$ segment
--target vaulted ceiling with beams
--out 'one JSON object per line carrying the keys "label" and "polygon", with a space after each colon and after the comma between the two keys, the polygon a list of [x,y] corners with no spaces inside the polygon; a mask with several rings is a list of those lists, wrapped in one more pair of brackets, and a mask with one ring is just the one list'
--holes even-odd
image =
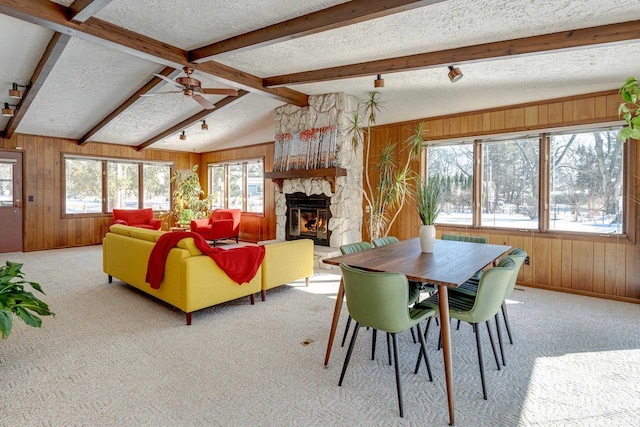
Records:
{"label": "vaulted ceiling with beams", "polygon": [[[385,107],[378,118],[381,124],[615,89],[628,77],[640,75],[640,2],[621,0],[348,0],[175,0],[0,0],[0,104],[13,110],[13,117],[0,116],[0,133],[7,138],[16,133],[77,139],[80,144],[103,142],[145,148],[203,152],[273,141],[274,137],[274,109],[286,103],[305,106],[310,95],[343,91],[363,99],[373,88],[378,73],[386,82],[380,90]],[[202,88],[236,89],[237,96],[195,92],[201,103],[169,81],[184,76],[183,67],[190,66]],[[449,65],[459,66],[465,76],[452,84],[447,75]],[[22,100],[8,96],[14,82],[22,93]],[[207,101],[216,108],[203,108]],[[201,129],[205,119],[209,130]],[[187,140],[179,140],[183,130]]]}

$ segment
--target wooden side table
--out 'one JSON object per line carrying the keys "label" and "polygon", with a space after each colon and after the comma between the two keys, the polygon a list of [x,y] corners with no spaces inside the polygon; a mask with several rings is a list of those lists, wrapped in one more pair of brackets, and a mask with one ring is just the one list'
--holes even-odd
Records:
{"label": "wooden side table", "polygon": [[170,229],[168,229],[172,232],[183,231],[188,231],[190,230],[190,226],[173,226],[175,227],[170,227]]}

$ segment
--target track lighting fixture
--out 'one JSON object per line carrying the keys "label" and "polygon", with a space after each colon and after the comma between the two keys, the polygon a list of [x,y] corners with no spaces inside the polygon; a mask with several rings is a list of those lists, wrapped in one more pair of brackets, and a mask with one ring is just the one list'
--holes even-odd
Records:
{"label": "track lighting fixture", "polygon": [[449,72],[448,71],[448,76],[451,82],[454,83],[461,79],[463,77],[463,73],[461,72],[460,68],[452,66],[448,66]]}
{"label": "track lighting fixture", "polygon": [[206,120],[203,120],[202,122],[201,129],[207,131],[208,131],[208,126],[206,122]]}
{"label": "track lighting fixture", "polygon": [[14,115],[15,108],[13,109],[9,107],[16,107],[17,109],[17,105],[11,104],[5,102],[4,104],[4,108],[2,110],[2,116],[9,117],[13,117]]}
{"label": "track lighting fixture", "polygon": [[384,87],[384,78],[383,80],[380,74],[378,74],[376,79],[374,82],[374,86],[375,88],[379,88]]}
{"label": "track lighting fixture", "polygon": [[179,138],[184,141],[187,138],[186,135],[185,131],[183,130]]}
{"label": "track lighting fixture", "polygon": [[9,90],[9,96],[16,99],[21,99],[23,94],[23,92],[17,88],[20,88],[18,87],[25,88],[28,86],[17,84],[18,83],[13,83],[12,85],[12,89]]}

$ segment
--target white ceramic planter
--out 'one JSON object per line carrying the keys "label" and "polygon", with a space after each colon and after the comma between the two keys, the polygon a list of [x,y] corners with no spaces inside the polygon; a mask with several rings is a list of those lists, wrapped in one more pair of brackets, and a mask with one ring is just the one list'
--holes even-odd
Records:
{"label": "white ceramic planter", "polygon": [[423,253],[433,253],[434,248],[435,244],[436,234],[436,230],[434,225],[421,225],[419,231],[419,237],[420,241],[421,249]]}

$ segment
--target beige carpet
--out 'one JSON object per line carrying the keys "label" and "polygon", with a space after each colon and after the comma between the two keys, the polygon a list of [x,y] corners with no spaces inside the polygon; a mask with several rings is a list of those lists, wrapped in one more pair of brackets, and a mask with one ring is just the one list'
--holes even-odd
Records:
{"label": "beige carpet", "polygon": [[[101,246],[4,255],[0,259],[24,262],[28,279],[40,282],[48,294],[44,297],[58,316],[45,319],[41,330],[17,323],[9,339],[0,341],[0,426],[407,426],[446,425],[448,421],[441,354],[435,350],[435,327],[431,331],[428,350],[436,381],[428,383],[424,368],[418,376],[412,373],[418,349],[408,334],[399,338],[406,418],[398,417],[393,367],[388,367],[384,340],[379,340],[377,361],[370,361],[370,334],[363,330],[343,386],[337,386],[345,349],[336,344],[328,370],[322,364],[339,277],[324,270],[315,275],[307,289],[301,281],[269,291],[267,301],[250,305],[247,298],[195,313],[192,326],[185,326],[183,314],[116,281],[110,285],[102,271]],[[508,306],[516,342],[507,346],[508,367],[498,372],[488,350],[485,355],[490,400],[482,400],[473,334],[468,324],[453,333],[457,426],[637,426],[640,422],[640,306],[526,288],[514,292]],[[343,312],[339,332],[343,330],[347,311]],[[490,349],[485,335],[485,351]]]}

